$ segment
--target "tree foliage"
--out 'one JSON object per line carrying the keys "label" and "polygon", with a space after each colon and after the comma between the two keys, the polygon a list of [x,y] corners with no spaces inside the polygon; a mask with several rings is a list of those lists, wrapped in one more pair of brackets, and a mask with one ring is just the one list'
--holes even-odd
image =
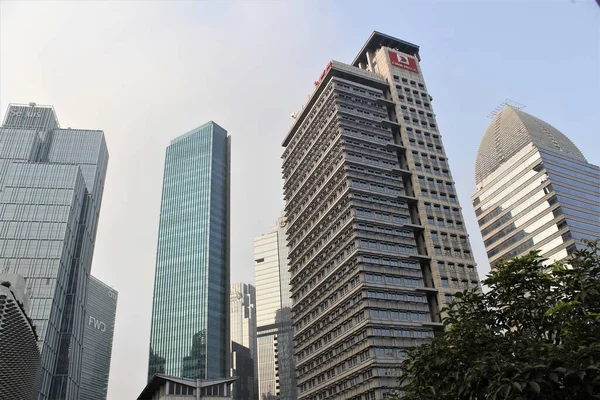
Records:
{"label": "tree foliage", "polygon": [[472,289],[458,293],[445,310],[447,315],[444,320],[445,330],[428,344],[409,350],[400,382],[400,394],[391,397],[406,400],[465,400],[536,399],[555,400],[572,399],[600,399],[600,247],[597,242],[587,242],[587,248],[576,252],[566,263],[556,263],[546,267],[537,252],[503,262],[489,274],[483,282],[489,289],[485,294]]}

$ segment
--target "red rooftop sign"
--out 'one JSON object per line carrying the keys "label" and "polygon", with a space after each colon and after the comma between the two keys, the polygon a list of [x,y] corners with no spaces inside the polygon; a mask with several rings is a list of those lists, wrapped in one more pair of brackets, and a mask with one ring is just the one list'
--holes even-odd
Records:
{"label": "red rooftop sign", "polygon": [[315,81],[314,84],[315,87],[319,85],[326,74],[331,68],[333,63],[330,61],[318,79],[318,80]]}
{"label": "red rooftop sign", "polygon": [[417,60],[413,57],[391,51],[389,51],[389,55],[392,65],[414,72],[418,73],[419,72],[417,64]]}

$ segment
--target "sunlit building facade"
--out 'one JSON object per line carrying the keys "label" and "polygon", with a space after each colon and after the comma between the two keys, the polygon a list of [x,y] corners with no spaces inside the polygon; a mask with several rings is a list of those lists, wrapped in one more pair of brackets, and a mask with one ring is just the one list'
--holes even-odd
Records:
{"label": "sunlit building facade", "polygon": [[229,223],[230,139],[225,130],[214,122],[209,122],[173,140],[166,150],[156,262],[149,359],[148,379],[157,374],[194,379],[221,379],[230,376],[230,319]]}
{"label": "sunlit building facade", "polygon": [[38,346],[41,352],[41,375],[39,400],[78,399],[80,392],[86,290],[91,266],[108,158],[108,153],[103,131],[61,128],[54,107],[31,103],[27,105],[10,104],[0,130],[0,273],[22,274],[26,283],[26,290],[31,298],[31,317],[38,333]]}
{"label": "sunlit building facade", "polygon": [[291,315],[291,300],[289,286],[289,274],[287,261],[286,218],[280,217],[271,232],[254,238],[255,274],[256,295],[257,301],[258,382],[258,400],[297,400],[297,395],[295,367],[293,348],[293,335]]}
{"label": "sunlit building facade", "polygon": [[600,237],[600,168],[587,162],[580,150],[563,134],[549,124],[514,107],[505,106],[493,119],[482,140],[476,160],[476,178],[477,192],[472,198],[473,204],[491,266],[495,266],[501,259],[510,259],[536,249],[549,262],[564,259],[577,248],[583,246],[581,239],[591,240]]}
{"label": "sunlit building facade", "polygon": [[328,398],[362,400],[383,399],[395,387],[406,349],[429,341],[435,329],[443,329],[439,312],[444,302],[457,290],[479,287],[479,280],[450,169],[420,65],[419,46],[374,31],[350,65],[332,60],[316,81],[314,89],[303,109],[295,114],[292,126],[284,141],[283,171],[286,208],[289,270],[291,274],[292,313],[299,398],[305,400]]}

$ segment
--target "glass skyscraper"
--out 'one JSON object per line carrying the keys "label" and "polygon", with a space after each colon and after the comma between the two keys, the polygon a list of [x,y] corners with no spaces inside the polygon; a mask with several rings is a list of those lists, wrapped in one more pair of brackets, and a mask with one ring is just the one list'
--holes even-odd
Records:
{"label": "glass skyscraper", "polygon": [[99,400],[106,399],[107,395],[114,329],[118,292],[94,277],[90,276],[88,287],[86,303],[86,312],[84,333],[80,396],[78,400]]}
{"label": "glass skyscraper", "polygon": [[229,206],[230,140],[225,130],[214,122],[209,122],[173,140],[166,151],[159,229],[151,326],[148,379],[157,373],[178,377],[197,379],[211,379],[228,377],[230,373],[230,345],[229,320],[230,316],[229,235]]}
{"label": "glass skyscraper", "polygon": [[477,156],[475,169],[477,192],[472,198],[473,204],[491,266],[495,266],[501,259],[508,259],[525,254],[532,250],[539,250],[542,257],[548,258],[548,262],[564,259],[578,247],[583,246],[581,239],[594,239],[600,237],[600,168],[588,163],[582,153],[566,136],[546,122],[513,107],[505,106],[493,119],[482,140]]}
{"label": "glass skyscraper", "polygon": [[75,399],[79,396],[86,290],[91,264],[108,158],[108,154],[103,132],[97,130],[61,129],[53,107],[31,104],[27,105],[10,104],[0,131],[0,272],[21,274],[25,278],[27,290],[32,302],[30,315],[37,329],[42,360],[40,399]]}
{"label": "glass skyscraper", "polygon": [[293,336],[291,312],[292,304],[289,287],[289,274],[287,261],[286,218],[281,216],[270,233],[254,238],[255,276],[257,311],[258,374],[259,400],[297,400],[297,395],[295,367],[293,348]]}

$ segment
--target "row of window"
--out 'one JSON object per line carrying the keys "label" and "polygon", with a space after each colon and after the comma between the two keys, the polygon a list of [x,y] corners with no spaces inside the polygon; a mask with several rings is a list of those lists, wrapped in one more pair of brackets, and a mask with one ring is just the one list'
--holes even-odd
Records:
{"label": "row of window", "polygon": [[415,261],[403,260],[397,260],[393,259],[381,258],[376,257],[367,255],[363,255],[362,258],[363,262],[375,264],[380,264],[385,266],[406,268],[411,269],[416,269],[420,270],[421,268],[419,264]]}
{"label": "row of window", "polygon": [[356,113],[363,114],[367,116],[371,116],[371,115],[376,118],[385,119],[387,119],[387,115],[378,113],[373,111],[369,111],[359,108],[350,106],[340,102],[340,103],[337,104],[342,108]]}
{"label": "row of window", "polygon": [[416,163],[420,165],[423,164],[423,172],[432,173],[432,168],[435,169],[436,167],[443,168],[448,168],[448,163],[446,158],[444,157],[426,153],[421,153],[418,151],[412,151],[413,157]]}
{"label": "row of window", "polygon": [[[445,263],[441,261],[437,262],[438,269],[441,273],[445,273],[448,270],[452,270],[456,271],[457,269],[460,270],[464,271],[465,265],[466,264],[455,264],[452,262]],[[470,270],[474,270],[474,265],[466,265],[466,267],[470,269]]]}
{"label": "row of window", "polygon": [[[433,178],[426,178],[423,176],[418,176],[418,180],[420,185],[424,187],[425,185],[429,185],[432,189],[438,189],[452,192],[453,190],[453,185],[451,181],[436,180]],[[438,172],[439,174],[439,170],[438,168]]]}
{"label": "row of window", "polygon": [[439,192],[434,190],[421,189],[421,195],[424,197],[428,197],[435,200],[446,201],[448,201],[452,203],[456,203],[458,202],[456,196],[453,194],[448,195],[448,194],[443,192]]}
{"label": "row of window", "polygon": [[399,84],[394,87],[396,87],[399,99],[402,102],[406,102],[410,104],[416,104],[417,106],[421,106],[427,109],[431,109],[430,103],[431,97],[427,93],[405,87],[403,88]]}
{"label": "row of window", "polygon": [[351,136],[358,137],[364,139],[378,142],[383,143],[389,143],[391,139],[381,135],[377,135],[361,130],[353,128],[347,127],[343,127],[342,132]]}
{"label": "row of window", "polygon": [[377,283],[382,284],[384,283],[390,285],[404,287],[423,287],[422,279],[418,278],[410,277],[402,277],[398,276],[382,275],[370,273],[365,273],[365,281],[371,283]]}
{"label": "row of window", "polygon": [[[460,281],[457,279],[452,279],[452,287],[457,288],[468,289],[471,287],[468,280],[464,280],[464,279]],[[441,279],[443,289],[444,288],[448,288],[450,287],[448,278],[442,277]],[[473,280],[472,282],[471,280],[471,285],[475,286],[479,283],[475,280]]]}
{"label": "row of window", "polygon": [[352,179],[350,182],[351,187],[357,188],[374,191],[376,192],[389,194],[394,196],[398,196],[404,194],[404,190],[397,188],[383,185],[371,182],[369,182]]}
{"label": "row of window", "polygon": [[373,336],[394,337],[402,337],[409,338],[407,337],[420,338],[433,338],[433,331],[425,330],[396,329],[386,328],[373,328]]}
{"label": "row of window", "polygon": [[448,240],[452,244],[460,244],[464,246],[468,246],[468,241],[466,237],[462,235],[458,236],[455,234],[449,234],[445,232],[431,231],[431,238],[436,241],[439,240],[443,243],[448,243]]}
{"label": "row of window", "polygon": [[370,298],[386,300],[415,302],[427,303],[427,299],[422,296],[411,294],[388,292],[371,291],[371,290],[367,292],[367,297]]}
{"label": "row of window", "polygon": [[380,233],[408,238],[414,238],[414,233],[410,231],[401,230],[397,229],[393,229],[389,227],[377,226],[370,225],[359,223],[358,225],[359,229],[366,230],[366,231]]}
{"label": "row of window", "polygon": [[432,226],[444,227],[448,228],[457,229],[463,229],[463,223],[459,221],[455,221],[448,219],[439,218],[435,218],[431,216],[428,216],[427,219],[429,225]]}
{"label": "row of window", "polygon": [[374,309],[369,310],[371,319],[398,321],[426,322],[430,321],[429,313],[423,313],[411,311],[411,312],[406,311],[392,310]]}
{"label": "row of window", "polygon": [[430,132],[419,130],[421,129],[413,129],[412,127],[408,127],[406,128],[408,136],[417,139],[421,140],[422,139],[429,141],[433,141],[434,143],[438,145],[442,145],[442,143],[439,135],[434,133],[435,134],[431,134]]}
{"label": "row of window", "polygon": [[[423,84],[419,82],[412,80],[409,81],[408,79],[403,77],[404,78],[401,78],[402,83],[406,84],[409,83],[413,87],[417,87],[417,85],[420,89],[424,89],[425,88]],[[400,77],[396,75],[393,75],[393,79],[396,81],[400,81]]]}
{"label": "row of window", "polygon": [[392,221],[398,223],[402,223],[406,217],[398,215],[390,214],[378,211],[373,211],[373,210],[357,208],[356,211],[356,215],[360,217],[365,217],[373,219],[376,219],[384,221]]}
{"label": "row of window", "polygon": [[416,254],[416,247],[400,244],[381,242],[361,239],[358,245],[362,248],[369,249],[376,249],[387,252],[397,253]]}
{"label": "row of window", "polygon": [[408,204],[402,201],[392,199],[388,198],[382,198],[367,194],[363,193],[353,193],[352,196],[362,201],[375,203],[382,204],[390,205],[404,209],[408,210]]}
{"label": "row of window", "polygon": [[448,256],[458,258],[472,259],[471,251],[465,250],[447,248],[443,248],[436,246],[435,245],[434,250],[435,255],[440,256]]}
{"label": "row of window", "polygon": [[377,158],[377,157],[368,156],[364,156],[360,154],[354,153],[348,153],[348,159],[360,162],[377,166],[389,168],[393,168],[397,166],[397,162]]}

